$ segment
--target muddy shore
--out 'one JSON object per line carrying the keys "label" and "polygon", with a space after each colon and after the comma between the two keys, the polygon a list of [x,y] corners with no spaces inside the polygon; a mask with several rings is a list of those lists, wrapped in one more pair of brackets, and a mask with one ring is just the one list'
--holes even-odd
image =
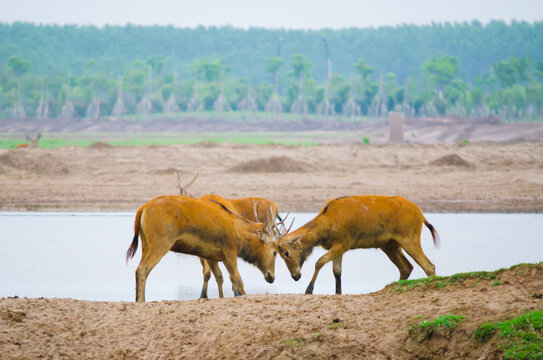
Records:
{"label": "muddy shore", "polygon": [[[459,281],[441,280],[442,285],[430,284],[409,289],[393,284],[376,293],[361,295],[253,295],[234,298],[182,301],[166,301],[147,303],[92,302],[67,299],[0,299],[0,359],[280,359],[502,359],[504,341],[497,333],[486,343],[474,341],[472,336],[479,325],[488,322],[504,321],[523,314],[543,309],[543,263],[530,266],[523,266],[497,273],[495,277],[474,274]],[[454,329],[439,328],[430,334],[412,329],[424,320],[430,321],[449,314],[462,318]]]}

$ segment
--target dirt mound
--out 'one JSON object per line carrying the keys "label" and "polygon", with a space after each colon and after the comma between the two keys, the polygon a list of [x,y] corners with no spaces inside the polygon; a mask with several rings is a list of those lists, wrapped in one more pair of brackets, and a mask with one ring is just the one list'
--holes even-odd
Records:
{"label": "dirt mound", "polygon": [[453,153],[453,154],[446,155],[435,160],[431,162],[432,165],[443,166],[457,166],[469,168],[473,168],[474,166],[470,163],[458,155]]}
{"label": "dirt mound", "polygon": [[279,172],[307,172],[310,168],[310,166],[302,162],[294,160],[285,156],[274,156],[270,158],[253,160],[241,163],[233,167],[229,170],[230,172],[247,173],[256,173]]}
{"label": "dirt mound", "polygon": [[[459,274],[449,277],[436,277],[391,284],[381,291],[362,295],[339,295],[265,294],[219,299],[205,299],[186,301],[164,301],[145,303],[82,301],[67,299],[0,298],[0,325],[3,359],[60,357],[77,359],[81,357],[103,359],[178,359],[332,359],[501,359],[507,343],[501,330],[487,333],[485,342],[472,337],[481,324],[503,322],[543,308],[542,289],[543,263],[519,265],[508,270]],[[523,325],[531,335],[524,338],[534,345],[541,336],[541,326],[534,321],[529,326]],[[531,351],[533,360],[537,357],[535,345]],[[447,324],[443,319],[459,320]]]}
{"label": "dirt mound", "polygon": [[70,172],[68,168],[57,158],[50,154],[45,153],[25,153],[17,151],[8,151],[8,152],[0,156],[0,164],[4,165],[4,166],[37,174],[50,175],[64,175]]}
{"label": "dirt mound", "polygon": [[112,148],[112,147],[113,146],[108,143],[100,141],[99,141],[90,145],[89,148],[95,149],[99,149]]}

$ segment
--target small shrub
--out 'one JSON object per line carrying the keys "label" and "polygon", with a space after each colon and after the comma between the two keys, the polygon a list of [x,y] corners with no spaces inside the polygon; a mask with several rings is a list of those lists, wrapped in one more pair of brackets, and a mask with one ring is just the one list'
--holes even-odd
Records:
{"label": "small shrub", "polygon": [[367,145],[371,144],[370,143],[370,138],[367,136],[363,136],[362,139],[363,143]]}

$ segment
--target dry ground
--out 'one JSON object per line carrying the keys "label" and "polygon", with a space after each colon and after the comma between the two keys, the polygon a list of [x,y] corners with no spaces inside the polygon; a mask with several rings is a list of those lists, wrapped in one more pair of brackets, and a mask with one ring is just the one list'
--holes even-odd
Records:
{"label": "dry ground", "polygon": [[476,211],[481,212],[543,212],[543,143],[520,142],[516,143],[372,145],[328,145],[308,146],[256,145],[202,143],[193,145],[135,147],[109,147],[77,148],[0,150],[0,210],[135,210],[142,204],[156,196],[178,193],[174,170],[179,170],[184,181],[189,181],[195,171],[201,174],[190,190],[195,196],[214,192],[226,197],[263,196],[277,202],[281,211],[318,211],[327,200],[336,196],[362,194],[401,195],[420,205],[423,211],[442,212]]}
{"label": "dry ground", "polygon": [[[318,211],[327,199],[343,195],[360,194],[402,195],[420,205],[423,211],[543,212],[543,126],[520,126],[510,133],[507,126],[483,127],[464,124],[462,131],[448,129],[448,125],[427,124],[413,130],[415,137],[426,144],[387,145],[337,144],[303,147],[200,144],[162,147],[111,147],[0,150],[0,210],[133,210],[155,196],[178,193],[174,170],[179,170],[187,182],[196,170],[201,174],[190,190],[195,195],[217,193],[227,197],[264,196],[277,202],[281,211]],[[487,344],[476,344],[470,337],[479,324],[489,321],[503,320],[543,307],[543,264],[533,267],[523,267],[501,273],[499,286],[488,280],[469,280],[442,288],[423,287],[403,293],[395,290],[393,285],[373,294],[347,296],[255,295],[236,298],[148,303],[144,304],[77,301],[69,299],[0,299],[0,359],[170,359],[174,358],[237,359],[311,359],[318,358],[418,359],[501,358],[497,337]],[[410,325],[451,313],[466,317],[452,333],[438,332],[428,339],[408,332]],[[385,139],[386,128],[381,125],[372,134],[372,139]],[[536,142],[473,143],[476,136],[481,141],[532,140]],[[470,138],[473,144],[463,145],[454,142]]]}
{"label": "dry ground", "polygon": [[[531,311],[543,309],[543,263],[533,266],[522,266],[499,273],[497,280],[470,279],[438,288],[434,284],[402,292],[393,284],[378,292],[364,295],[315,296],[311,295],[254,295],[234,298],[182,301],[166,301],[140,304],[79,301],[68,299],[0,299],[0,359],[196,359],[485,359],[501,359],[499,346],[503,343],[497,335],[487,344],[479,344],[470,338],[479,325],[491,321],[503,321]],[[429,338],[418,332],[410,333],[409,327],[445,314],[465,316],[454,331],[437,330]]]}

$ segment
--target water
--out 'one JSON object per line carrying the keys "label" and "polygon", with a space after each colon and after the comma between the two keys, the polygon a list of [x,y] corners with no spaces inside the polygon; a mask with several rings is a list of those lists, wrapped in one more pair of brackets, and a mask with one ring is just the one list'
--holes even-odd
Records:
{"label": "water", "polygon": [[[32,213],[0,212],[0,296],[53,297],[105,301],[133,301],[135,296],[135,279],[134,272],[141,257],[140,246],[133,260],[125,264],[125,253],[132,240],[134,213]],[[425,214],[426,218],[435,226],[441,237],[441,249],[434,249],[429,231],[423,227],[422,245],[425,253],[436,266],[436,275],[450,275],[455,273],[483,270],[491,271],[523,262],[543,262],[543,214]],[[146,300],[193,299],[199,297],[202,281],[201,264],[195,256],[168,253],[152,271],[147,281]],[[382,251],[371,249],[360,249],[347,252],[343,258],[342,286],[344,294],[359,294],[378,290],[399,278],[399,272]],[[256,268],[240,260],[238,264],[247,294],[268,293],[303,293],[312,275],[315,262],[325,251],[317,247],[304,265],[300,281],[296,282],[292,279],[283,261],[278,257],[276,264],[276,278],[274,284],[268,284]],[[314,290],[314,294],[333,294],[336,288],[330,262],[320,272]],[[295,215],[294,229],[313,218],[316,214],[299,213]],[[225,280],[225,296],[233,296],[226,269],[221,265]],[[425,277],[420,267],[410,260],[415,267],[410,279]],[[218,297],[216,284],[212,278],[209,284],[209,297]]]}

